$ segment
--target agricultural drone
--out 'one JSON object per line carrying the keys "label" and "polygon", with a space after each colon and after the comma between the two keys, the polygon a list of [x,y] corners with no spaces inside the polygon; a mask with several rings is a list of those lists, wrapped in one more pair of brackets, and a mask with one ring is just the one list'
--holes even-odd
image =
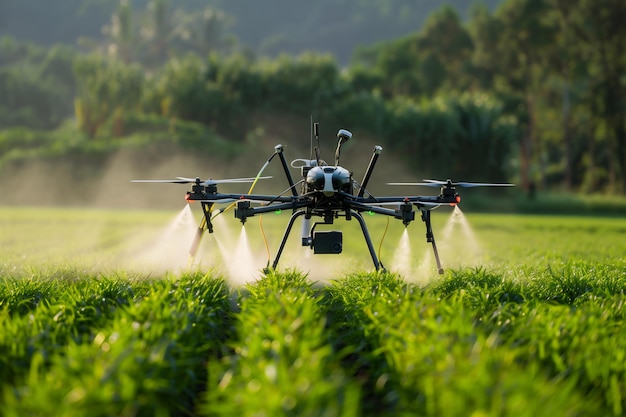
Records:
{"label": "agricultural drone", "polygon": [[[329,165],[319,157],[319,123],[313,123],[311,135],[311,153],[309,159],[297,159],[291,162],[291,167],[300,170],[301,179],[295,183],[285,158],[283,145],[276,145],[272,154],[255,177],[218,180],[180,177],[173,180],[133,180],[132,182],[167,183],[191,184],[191,190],[186,192],[187,202],[199,201],[202,209],[203,216],[190,249],[190,256],[195,256],[204,232],[214,233],[212,219],[232,206],[236,217],[244,224],[248,218],[265,213],[288,210],[292,213],[271,267],[276,269],[295,221],[302,217],[301,245],[312,249],[314,254],[341,254],[343,243],[341,231],[318,230],[319,226],[332,225],[335,219],[342,217],[349,221],[355,218],[359,223],[376,271],[385,270],[374,249],[363,214],[374,213],[392,217],[401,221],[407,227],[414,219],[418,209],[426,229],[426,242],[431,243],[439,274],[443,272],[431,224],[431,211],[442,205],[456,205],[461,201],[456,187],[513,186],[506,183],[477,183],[431,180],[415,183],[386,183],[391,186],[409,185],[441,188],[439,195],[388,196],[376,197],[366,190],[382,148],[376,145],[361,183],[355,181],[350,171],[339,165],[341,146],[352,138],[352,133],[344,129],[339,130],[334,165]],[[280,161],[289,187],[278,195],[253,194],[252,190],[258,180],[272,178],[261,176],[264,170],[277,155]],[[218,192],[218,185],[228,183],[253,183],[248,194],[226,193]],[[229,204],[224,208],[213,211],[215,204]],[[318,145],[313,148],[313,137]],[[266,273],[270,266],[268,261]]]}

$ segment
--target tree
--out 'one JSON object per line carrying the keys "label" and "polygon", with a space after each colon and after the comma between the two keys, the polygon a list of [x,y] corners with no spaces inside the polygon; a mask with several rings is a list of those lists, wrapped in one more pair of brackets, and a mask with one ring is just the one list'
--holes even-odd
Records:
{"label": "tree", "polygon": [[111,18],[111,24],[103,29],[105,34],[108,35],[108,42],[106,48],[106,52],[113,57],[119,57],[125,63],[130,63],[133,58],[136,39],[135,35],[133,31],[134,27],[133,22],[133,11],[131,5],[128,0],[121,0],[117,9]]}
{"label": "tree", "polygon": [[417,34],[413,34],[390,42],[382,42],[370,47],[363,47],[357,48],[352,61],[352,66],[361,68],[361,77],[364,77],[364,71],[371,73],[368,77],[372,88],[381,92],[386,99],[399,95],[411,96],[421,94],[423,90],[420,81],[420,63],[417,56]]}
{"label": "tree", "polygon": [[50,48],[39,47],[31,43],[16,40],[8,37],[0,38],[0,108],[0,126],[10,126],[17,125],[38,128],[53,128],[57,126],[68,116],[72,113],[73,95],[76,88],[72,71],[73,60],[77,53],[69,46],[56,45]]}
{"label": "tree", "polygon": [[[547,75],[546,56],[547,47],[553,43],[556,31],[545,18],[549,8],[546,0],[509,0],[496,9],[492,20],[482,15],[483,28],[475,27],[474,31],[482,35],[476,42],[488,42],[479,46],[481,66],[494,75],[494,86],[502,97],[509,96],[510,106],[518,103],[522,106],[511,110],[516,113],[524,133],[521,138],[520,147],[520,178],[523,189],[528,190],[531,184],[531,165],[536,157],[535,149],[536,143],[536,108],[537,92]],[[496,41],[489,40],[483,35],[487,33],[497,34]]]}
{"label": "tree", "polygon": [[[583,49],[589,58],[588,67],[592,91],[596,93],[592,99],[591,108],[598,126],[605,126],[596,131],[603,136],[608,146],[609,178],[611,188],[615,189],[620,181],[622,191],[626,193],[626,182],[623,178],[626,174],[626,96],[626,81],[623,76],[626,72],[626,27],[623,23],[623,18],[626,14],[626,3],[620,0],[576,0],[571,8],[572,29],[578,41],[578,47]],[[567,10],[567,6],[560,2],[561,9]],[[617,176],[622,178],[619,182]]]}
{"label": "tree", "polygon": [[416,47],[421,62],[422,78],[433,80],[436,73],[440,79],[439,85],[434,88],[430,88],[431,92],[436,91],[439,86],[445,84],[446,88],[457,89],[464,88],[469,84],[467,75],[468,65],[473,51],[474,45],[469,33],[462,23],[455,9],[449,6],[444,6],[429,17],[419,34]]}
{"label": "tree", "polygon": [[96,137],[100,129],[105,123],[113,118],[114,130],[113,135],[122,136],[124,132],[122,121],[124,113],[135,111],[139,109],[143,92],[144,82],[144,75],[142,69],[136,64],[128,65],[119,60],[106,59],[98,55],[77,58],[74,67],[77,83],[77,95],[75,101],[76,120],[79,126],[89,137]]}

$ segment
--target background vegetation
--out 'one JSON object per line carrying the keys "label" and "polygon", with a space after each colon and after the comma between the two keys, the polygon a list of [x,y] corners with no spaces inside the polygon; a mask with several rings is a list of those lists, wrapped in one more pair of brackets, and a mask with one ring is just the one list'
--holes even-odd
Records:
{"label": "background vegetation", "polygon": [[[537,189],[613,193],[624,193],[626,169],[625,28],[621,21],[626,6],[621,0],[510,0],[464,9],[441,5],[424,20],[426,3],[400,2],[391,6],[363,1],[353,5],[318,2],[303,9],[281,8],[285,34],[292,25],[302,29],[301,37],[278,38],[269,32],[255,31],[255,20],[274,28],[269,4],[247,21],[241,12],[252,5],[217,1],[200,10],[200,2],[188,1],[178,6],[165,0],[134,2],[65,0],[51,11],[46,4],[26,16],[27,2],[4,4],[3,37],[0,44],[0,166],[10,170],[17,161],[69,152],[89,159],[123,145],[145,147],[164,142],[185,143],[198,154],[209,153],[233,157],[246,148],[239,146],[272,121],[281,120],[285,137],[304,136],[301,123],[295,132],[293,120],[312,114],[328,133],[344,126],[402,155],[409,167],[429,176],[490,181],[517,181],[527,192]],[[25,17],[25,21],[38,25],[47,9],[50,13],[38,32],[9,24],[8,16]],[[102,26],[101,34],[82,30],[85,20]],[[347,62],[345,51],[354,49],[354,38],[363,40]],[[77,17],[74,24],[60,24],[60,15]],[[336,39],[353,39],[350,48]]]}
{"label": "background vegetation", "polygon": [[[0,3],[0,95],[0,203],[8,202],[13,190],[40,204],[65,181],[78,200],[98,194],[105,202],[114,196],[143,200],[136,191],[125,196],[119,183],[128,181],[126,165],[145,171],[181,149],[189,155],[236,164],[243,152],[255,153],[271,133],[287,139],[302,137],[302,123],[311,114],[321,122],[324,136],[342,126],[401,155],[415,175],[448,176],[462,180],[515,180],[526,190],[598,191],[599,197],[576,196],[472,202],[481,208],[618,214],[605,218],[476,214],[461,232],[450,232],[443,213],[433,219],[446,273],[434,277],[432,255],[421,230],[412,229],[410,251],[399,250],[402,231],[375,217],[369,222],[374,240],[386,235],[388,244],[377,247],[390,270],[406,265],[404,276],[362,272],[340,275],[331,261],[314,264],[331,282],[318,286],[296,271],[283,270],[241,287],[214,271],[173,273],[187,247],[177,218],[163,229],[173,213],[48,208],[0,208],[0,414],[5,415],[394,415],[482,415],[486,416],[623,415],[626,404],[624,301],[625,273],[624,200],[606,196],[623,194],[625,169],[624,4],[622,0],[507,0],[467,10],[444,5],[425,20],[424,2],[300,2],[266,2],[268,7],[250,12],[251,3],[183,1],[126,1],[108,0],[40,2],[27,0]],[[215,260],[219,242],[225,252],[238,257],[228,279],[242,281],[250,278],[236,245],[237,233],[230,240],[204,240],[205,257]],[[371,262],[355,243],[359,234],[347,232],[341,263],[355,270]],[[302,36],[252,33],[255,19],[272,28],[298,27]],[[114,188],[102,189],[97,179],[105,169],[119,173]],[[275,231],[281,216],[265,217],[267,230]],[[169,200],[167,191],[151,192],[151,202]],[[295,256],[296,267],[307,268],[307,257]],[[149,270],[131,267],[145,260]],[[245,6],[248,21],[236,13]],[[347,61],[357,39],[361,45]]]}

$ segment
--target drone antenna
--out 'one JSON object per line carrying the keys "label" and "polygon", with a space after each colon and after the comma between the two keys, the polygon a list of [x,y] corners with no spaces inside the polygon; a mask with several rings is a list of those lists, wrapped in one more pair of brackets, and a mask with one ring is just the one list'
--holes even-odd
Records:
{"label": "drone antenna", "polygon": [[342,145],[352,137],[352,133],[349,131],[344,129],[340,129],[337,135],[339,139],[336,150],[335,157],[335,166],[338,166],[339,164],[340,150]]}
{"label": "drone antenna", "polygon": [[313,125],[314,135],[316,140],[317,146],[313,149],[315,149],[316,158],[317,166],[320,166],[320,154],[319,133],[319,123],[315,122]]}
{"label": "drone antenna", "polygon": [[313,138],[314,134],[313,123],[313,117],[311,113],[310,118],[311,131],[310,138],[310,155],[309,160],[312,160],[313,156]]}

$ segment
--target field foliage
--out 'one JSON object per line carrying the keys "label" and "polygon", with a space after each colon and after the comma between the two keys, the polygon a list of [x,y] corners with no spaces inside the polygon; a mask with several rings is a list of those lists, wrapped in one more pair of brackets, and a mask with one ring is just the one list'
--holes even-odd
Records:
{"label": "field foliage", "polygon": [[[446,271],[441,277],[415,260],[413,268],[402,272],[392,269],[393,248],[404,232],[376,217],[370,221],[374,241],[387,234],[380,251],[391,272],[368,272],[370,260],[362,255],[357,236],[345,225],[345,256],[358,270],[328,276],[324,282],[312,279],[303,269],[284,267],[241,284],[220,268],[142,269],[121,263],[122,256],[169,220],[173,213],[54,209],[46,210],[2,208],[0,212],[0,414],[8,416],[151,416],[155,415],[328,416],[390,415],[467,416],[550,416],[623,415],[626,405],[626,311],[624,290],[626,286],[626,219],[549,216],[467,215],[471,231],[453,229],[456,213],[444,212],[433,216]],[[429,256],[420,223],[410,225],[412,254]],[[264,219],[267,234],[281,233],[278,216]],[[248,230],[251,246],[256,245],[252,229]]]}

